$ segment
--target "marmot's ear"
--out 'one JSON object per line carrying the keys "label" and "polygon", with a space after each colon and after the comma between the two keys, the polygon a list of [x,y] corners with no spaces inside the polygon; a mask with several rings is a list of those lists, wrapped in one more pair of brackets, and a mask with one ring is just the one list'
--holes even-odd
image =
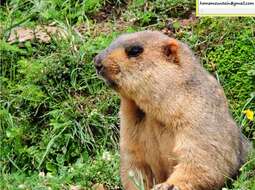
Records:
{"label": "marmot's ear", "polygon": [[164,45],[163,49],[164,53],[167,57],[169,59],[173,61],[174,63],[179,64],[179,48],[180,48],[177,40],[172,39],[170,40]]}

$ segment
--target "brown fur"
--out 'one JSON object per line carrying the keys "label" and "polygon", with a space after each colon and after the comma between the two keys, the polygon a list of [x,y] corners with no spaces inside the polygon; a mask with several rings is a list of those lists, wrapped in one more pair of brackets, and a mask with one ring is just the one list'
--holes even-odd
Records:
{"label": "brown fur", "polygon": [[[98,69],[99,74],[103,76],[104,80],[118,92],[121,98],[120,117],[121,121],[120,132],[121,178],[124,188],[128,190],[136,189],[129,175],[130,171],[135,172],[139,171],[143,176],[146,188],[163,189],[196,190],[215,190],[223,186],[226,179],[234,176],[247,156],[249,143],[242,135],[239,129],[229,113],[226,99],[223,90],[215,79],[198,63],[191,50],[184,44],[158,32],[145,31],[121,36],[95,58],[95,64]],[[137,57],[129,57],[125,51],[126,47],[137,43],[141,44],[145,50]]]}

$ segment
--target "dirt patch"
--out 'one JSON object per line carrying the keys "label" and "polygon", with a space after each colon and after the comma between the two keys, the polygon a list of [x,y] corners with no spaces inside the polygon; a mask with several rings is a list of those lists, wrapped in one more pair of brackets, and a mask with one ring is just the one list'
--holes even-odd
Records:
{"label": "dirt patch", "polygon": [[128,1],[119,2],[115,3],[110,1],[111,2],[106,1],[106,5],[101,9],[98,12],[98,13],[93,16],[92,15],[92,19],[99,23],[100,22],[106,21],[107,19],[118,18],[120,17],[122,12],[128,4]]}
{"label": "dirt patch", "polygon": [[198,21],[198,17],[196,17],[195,12],[192,12],[189,17],[184,19],[178,18],[171,18],[166,21],[166,25],[164,29],[160,30],[164,33],[170,36],[176,37],[176,33],[178,33],[182,31],[182,29],[195,25]]}
{"label": "dirt patch", "polygon": [[122,32],[122,31],[126,31],[129,27],[133,26],[133,22],[131,21],[125,21],[122,19],[117,19],[119,20],[112,21],[106,20],[98,23],[92,26],[92,28],[89,27],[86,23],[80,24],[74,27],[74,30],[81,36],[85,35],[88,31],[89,32],[91,36],[98,36],[102,34],[109,34],[115,31]]}

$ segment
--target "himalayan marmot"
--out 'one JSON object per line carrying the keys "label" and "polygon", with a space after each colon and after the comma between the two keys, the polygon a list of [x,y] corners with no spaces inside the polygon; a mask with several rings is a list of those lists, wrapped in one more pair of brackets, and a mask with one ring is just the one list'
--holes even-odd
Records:
{"label": "himalayan marmot", "polygon": [[121,35],[111,45],[96,56],[94,60],[97,72],[121,97],[120,116],[121,125],[120,132],[121,181],[125,190],[132,190],[137,189],[133,179],[129,175],[141,176],[145,189],[170,190],[216,190],[223,186],[226,179],[234,177],[246,159],[249,147],[249,143],[243,136],[229,112],[226,98],[222,89],[216,79],[203,68],[187,45],[175,39],[169,37],[159,32],[147,31]]}

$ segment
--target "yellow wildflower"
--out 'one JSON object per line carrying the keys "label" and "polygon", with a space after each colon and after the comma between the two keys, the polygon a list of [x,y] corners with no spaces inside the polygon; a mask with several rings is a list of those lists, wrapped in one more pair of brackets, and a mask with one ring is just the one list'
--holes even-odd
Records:
{"label": "yellow wildflower", "polygon": [[252,110],[248,109],[246,110],[243,111],[243,112],[246,116],[248,120],[253,121],[254,117],[254,112]]}

